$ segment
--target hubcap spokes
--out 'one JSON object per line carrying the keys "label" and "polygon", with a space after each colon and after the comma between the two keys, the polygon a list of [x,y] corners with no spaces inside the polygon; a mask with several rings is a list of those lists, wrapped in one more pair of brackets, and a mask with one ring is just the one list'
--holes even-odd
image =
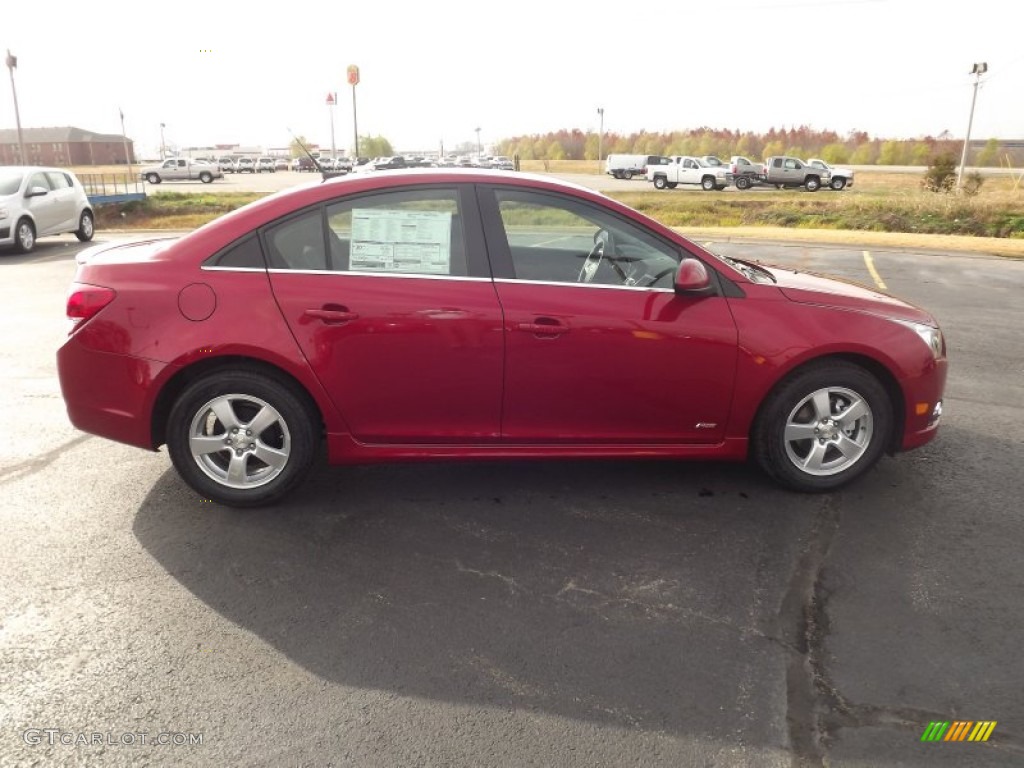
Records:
{"label": "hubcap spokes", "polygon": [[290,453],[291,443],[289,431],[281,414],[267,402],[251,395],[229,394],[212,399],[199,409],[192,421],[189,434],[189,447],[196,464],[209,477],[219,484],[238,489],[248,489],[262,486],[276,478],[286,467]]}
{"label": "hubcap spokes", "polygon": [[786,421],[784,439],[787,456],[796,467],[810,475],[829,476],[844,471],[860,460],[870,445],[873,431],[873,414],[867,402],[854,391],[839,387],[830,387],[817,390],[806,397],[793,409]]}

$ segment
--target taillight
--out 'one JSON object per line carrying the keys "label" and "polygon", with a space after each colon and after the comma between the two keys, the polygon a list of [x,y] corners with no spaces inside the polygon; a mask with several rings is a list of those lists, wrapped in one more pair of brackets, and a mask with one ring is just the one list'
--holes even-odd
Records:
{"label": "taillight", "polygon": [[70,322],[69,335],[106,306],[115,298],[116,292],[112,289],[104,287],[78,283],[73,283],[69,291],[66,312],[67,317]]}

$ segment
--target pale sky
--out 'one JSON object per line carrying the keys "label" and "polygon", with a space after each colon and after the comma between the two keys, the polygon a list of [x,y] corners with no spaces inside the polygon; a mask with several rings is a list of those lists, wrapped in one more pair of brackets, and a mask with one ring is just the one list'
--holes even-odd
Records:
{"label": "pale sky", "polygon": [[[289,144],[288,128],[327,148],[332,144],[327,92],[337,92],[340,105],[333,110],[337,150],[351,148],[353,131],[352,90],[344,80],[347,65],[360,66],[357,106],[359,134],[384,135],[399,150],[450,148],[476,140],[476,127],[484,145],[502,138],[561,129],[598,130],[597,107],[603,107],[605,132],[684,130],[704,126],[756,131],[804,125],[845,133],[859,129],[881,138],[909,138],[949,132],[962,139],[970,111],[973,62],[989,63],[978,94],[972,138],[1024,138],[1024,10],[1017,0],[723,0],[630,3],[515,0],[508,2],[403,1],[267,3],[226,0],[155,2],[6,1],[0,17],[0,46],[19,57],[15,78],[23,127],[69,126],[120,134],[118,107],[124,110],[127,133],[142,156],[156,156],[163,122],[167,143],[182,146],[230,143],[275,147]],[[0,128],[16,126],[6,71],[0,89]]]}

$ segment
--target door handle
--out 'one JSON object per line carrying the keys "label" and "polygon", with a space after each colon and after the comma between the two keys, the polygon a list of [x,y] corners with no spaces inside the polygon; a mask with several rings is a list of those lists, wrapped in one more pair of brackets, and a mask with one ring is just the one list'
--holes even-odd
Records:
{"label": "door handle", "polygon": [[343,324],[358,319],[359,315],[346,309],[336,309],[325,308],[321,309],[305,309],[302,316],[309,318],[319,320],[328,325],[336,325]]}
{"label": "door handle", "polygon": [[557,336],[566,333],[570,330],[569,326],[563,324],[559,321],[552,318],[545,318],[541,317],[532,322],[522,322],[516,324],[516,329],[522,331],[532,333],[536,335],[553,336]]}

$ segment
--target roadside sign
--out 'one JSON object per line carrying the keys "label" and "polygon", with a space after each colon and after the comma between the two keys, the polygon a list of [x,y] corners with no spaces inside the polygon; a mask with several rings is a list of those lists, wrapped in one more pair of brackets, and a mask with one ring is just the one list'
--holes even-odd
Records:
{"label": "roadside sign", "polygon": [[347,80],[348,84],[354,86],[358,84],[360,79],[359,74],[359,68],[355,65],[350,65],[347,69]]}
{"label": "roadside sign", "polygon": [[332,93],[328,93],[326,99],[326,106],[334,106],[336,103],[336,96]]}

